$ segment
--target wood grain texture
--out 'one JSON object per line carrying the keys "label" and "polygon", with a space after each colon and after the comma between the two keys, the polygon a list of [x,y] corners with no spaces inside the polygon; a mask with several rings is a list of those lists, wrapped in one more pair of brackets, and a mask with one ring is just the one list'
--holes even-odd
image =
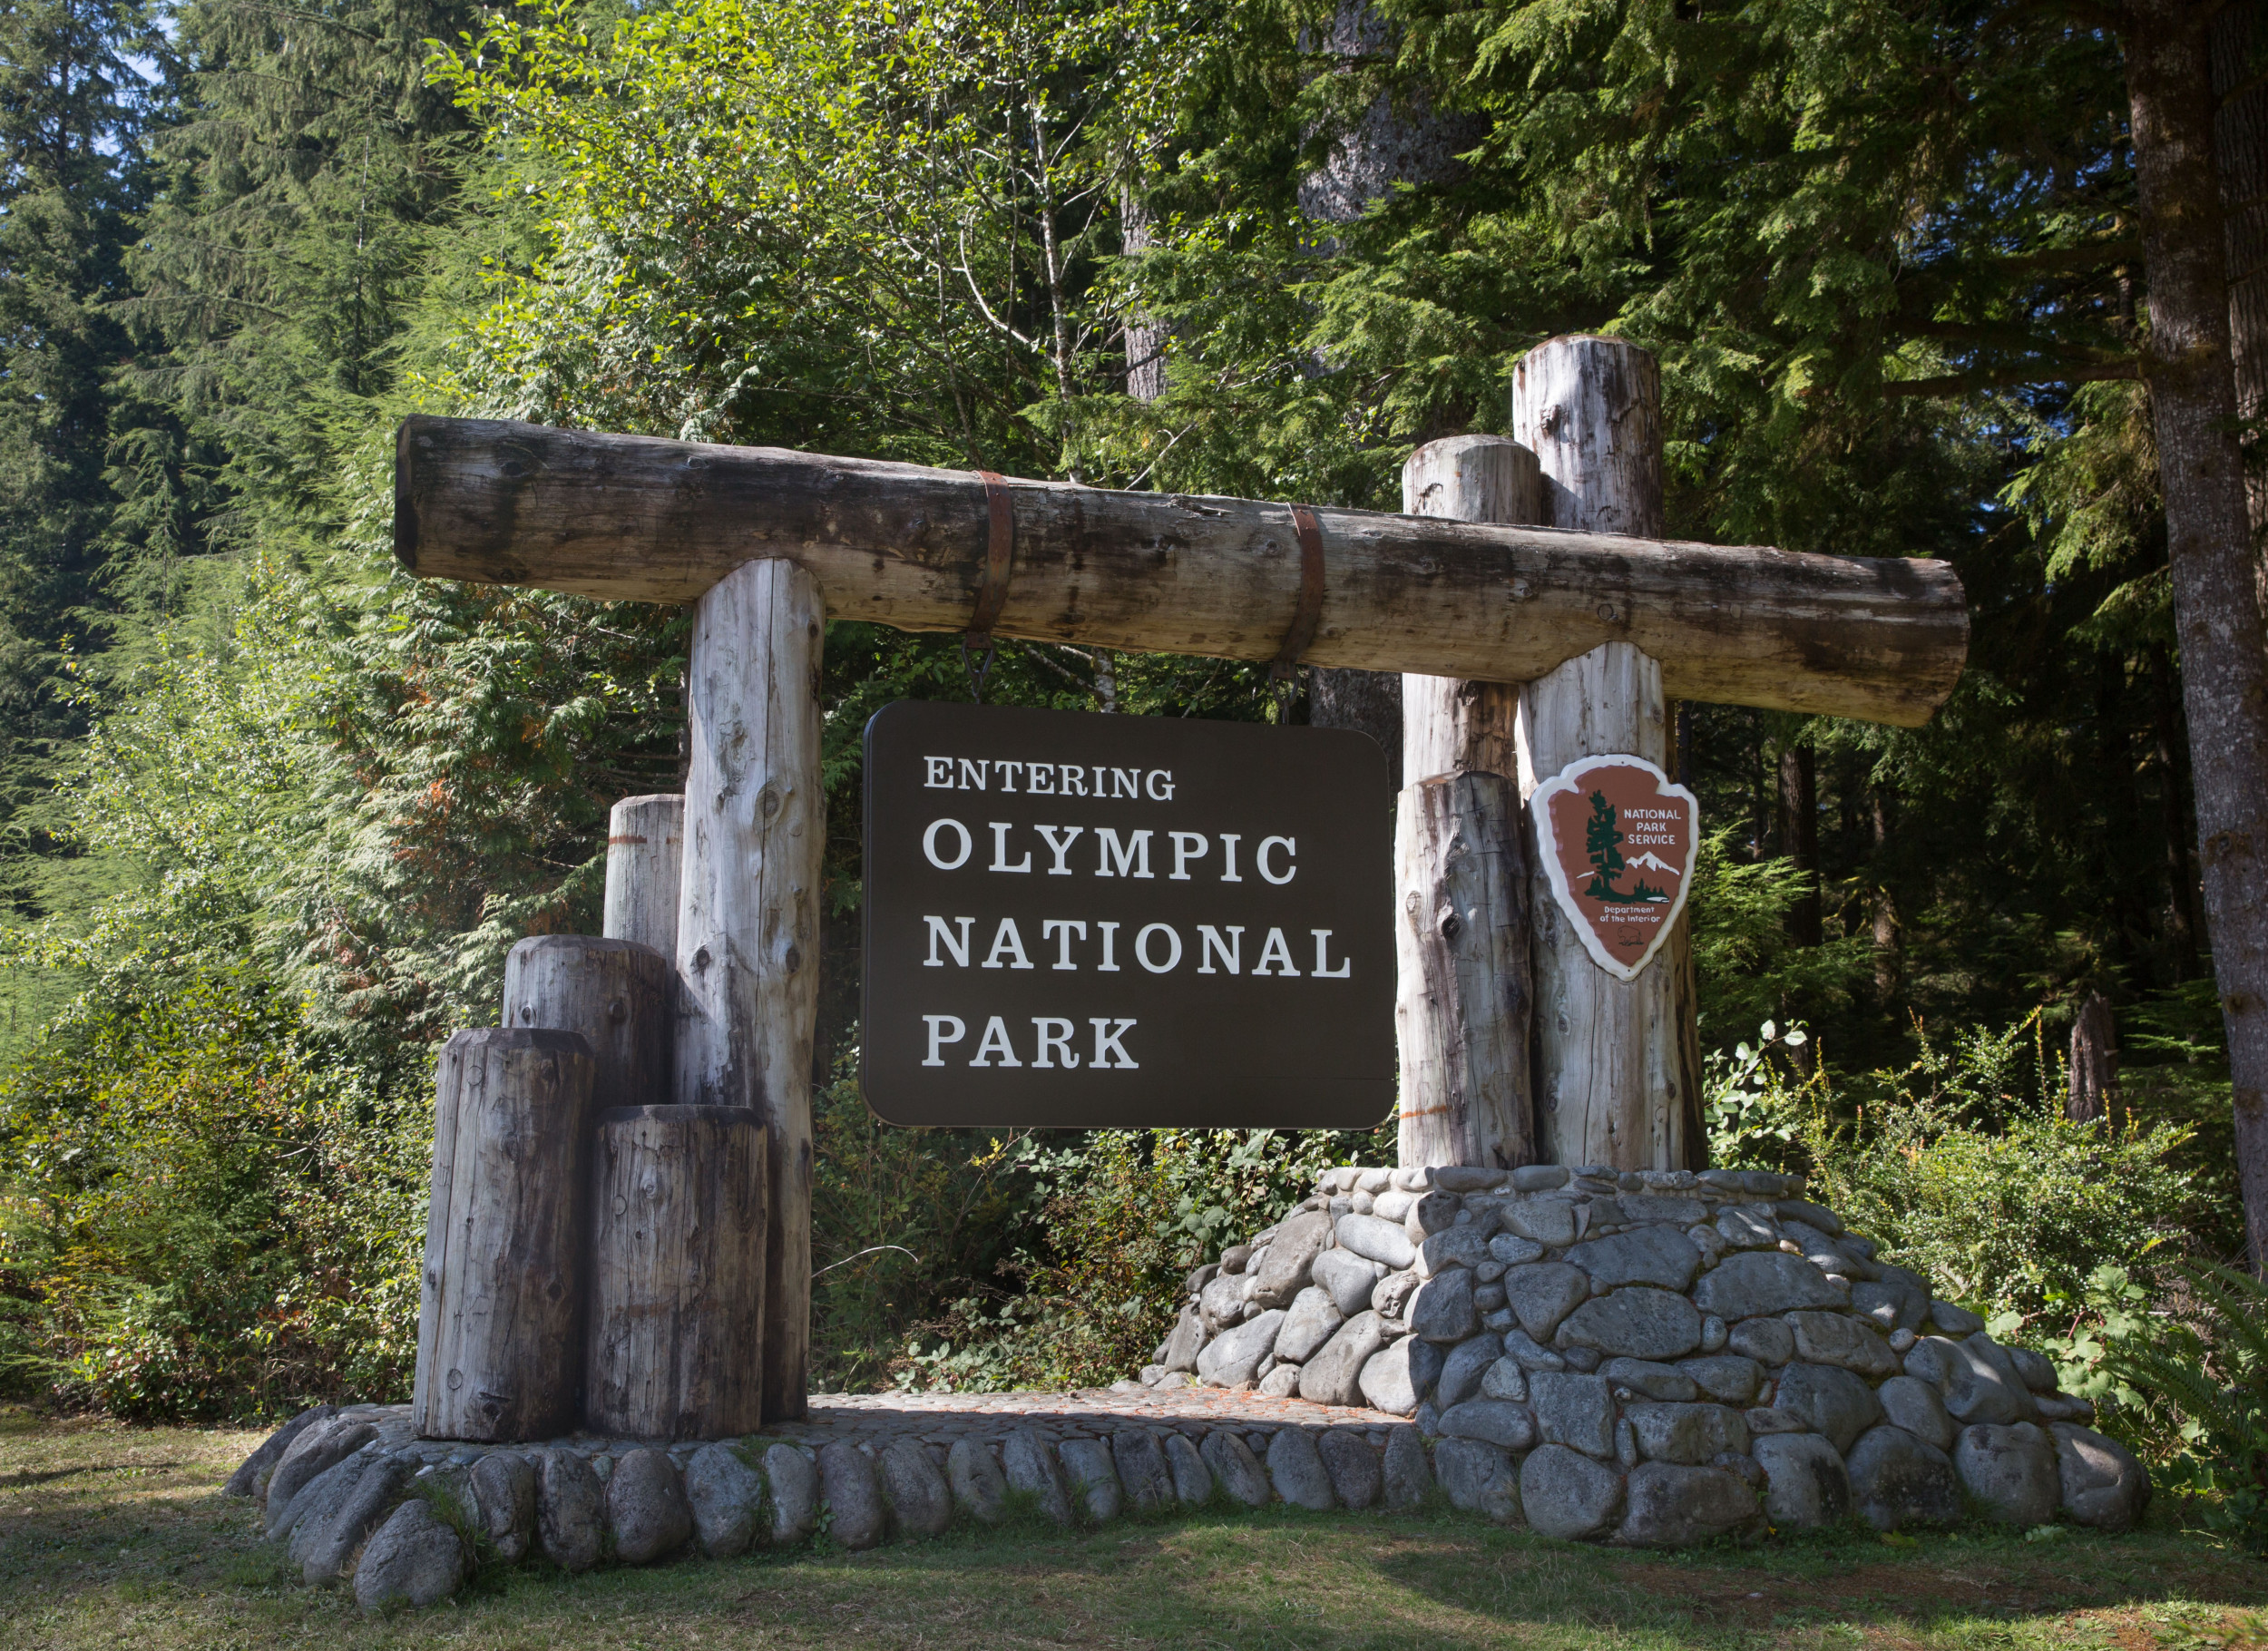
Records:
{"label": "wood grain texture", "polygon": [[825,831],[817,688],[825,617],[816,581],[796,562],[769,559],[739,565],[699,600],[690,646],[688,699],[690,746],[678,940],[680,1010],[675,1059],[678,1103],[754,1108],[768,1129],[763,1390],[767,1420],[798,1419],[805,1413],[808,1341],[812,1151],[810,1077],[818,982],[820,864]]}
{"label": "wood grain texture", "polygon": [[[1593,962],[1549,888],[1539,836],[1531,877],[1537,1127],[1548,1161],[1640,1169],[1700,1168],[1706,1156],[1689,914],[1682,913],[1652,964],[1636,981],[1622,982]],[[1513,433],[1536,451],[1545,481],[1544,502],[1554,526],[1652,536],[1662,526],[1658,373],[1647,353],[1618,339],[1577,335],[1550,340],[1529,353],[1514,372]],[[1522,689],[1516,730],[1522,799],[1579,757],[1622,752],[1671,767],[1666,673],[1658,659],[1629,642],[1610,642],[1556,668]]]}
{"label": "wood grain texture", "polygon": [[[1968,624],[1960,582],[1944,562],[1846,558],[1659,542],[1638,546],[1596,532],[1468,524],[1318,507],[1327,588],[1307,664],[1520,682],[1608,640],[1634,642],[1663,662],[1668,691],[1687,698],[1920,726],[1951,691],[1965,657]],[[988,521],[982,484],[972,474],[868,461],[574,432],[515,423],[417,417],[404,423],[396,444],[396,552],[411,572],[622,598],[688,603],[750,558],[788,558],[816,577],[832,615],[911,630],[958,630],[967,626],[981,578]],[[1273,659],[1297,608],[1300,559],[1287,505],[1014,481],[1015,576],[996,630],[1006,636],[1258,661]]]}
{"label": "wood grain texture", "polygon": [[640,943],[671,960],[675,959],[679,883],[682,870],[684,796],[680,794],[655,794],[621,799],[611,810],[601,932],[607,937]]}
{"label": "wood grain texture", "polygon": [[591,1165],[591,1286],[584,1385],[586,1423],[592,1431],[644,1439],[715,1440],[758,1431],[762,1421],[767,1177],[766,1128],[750,1109],[672,1105],[610,1109],[599,1118]]}
{"label": "wood grain texture", "polygon": [[576,935],[545,935],[522,940],[507,956],[503,995],[505,1024],[513,1028],[569,1031],[583,1036],[597,1063],[592,1099],[594,1109],[652,1104],[668,1099],[672,1084],[673,962],[650,947],[630,941]]}
{"label": "wood grain texture", "polygon": [[1402,1088],[1398,1146],[1401,1165],[1513,1167],[1538,1161],[1530,1066],[1530,865],[1516,782],[1498,775],[1469,772],[1422,780],[1403,790],[1395,821],[1397,1013]]}
{"label": "wood grain texture", "polygon": [[444,1049],[437,1063],[435,1152],[412,1410],[422,1437],[503,1442],[551,1437],[572,1425],[585,1296],[587,1163],[597,1063],[580,1034],[551,1030],[487,1029],[457,1032]]}

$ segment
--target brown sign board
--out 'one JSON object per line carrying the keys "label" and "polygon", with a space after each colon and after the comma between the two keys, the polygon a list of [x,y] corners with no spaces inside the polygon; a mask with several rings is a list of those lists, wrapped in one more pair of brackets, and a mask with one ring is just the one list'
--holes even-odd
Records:
{"label": "brown sign board", "polygon": [[1693,793],[1671,782],[1660,767],[1637,756],[1610,755],[1580,758],[1536,789],[1530,802],[1542,862],[1557,900],[1595,962],[1622,980],[1632,980],[1651,962],[1684,909],[1698,850],[1698,806]]}
{"label": "brown sign board", "polygon": [[881,710],[865,728],[862,1087],[871,1110],[891,1124],[970,1127],[1371,1128],[1395,1101],[1390,777],[1379,746],[1352,731],[908,701]]}

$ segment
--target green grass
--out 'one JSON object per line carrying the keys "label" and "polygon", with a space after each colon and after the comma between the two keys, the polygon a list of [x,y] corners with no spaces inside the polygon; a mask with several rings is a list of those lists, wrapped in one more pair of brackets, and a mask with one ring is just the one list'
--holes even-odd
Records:
{"label": "green grass", "polygon": [[502,1651],[700,1646],[807,1647],[1171,1646],[1238,1651],[1590,1647],[2118,1647],[2120,1651],[2268,1651],[2268,1567],[2166,1524],[2116,1540],[2068,1530],[2044,1541],[1980,1530],[1892,1543],[1853,1534],[1661,1557],[1561,1545],[1447,1516],[1205,1515],[1082,1534],[969,1532],[860,1555],[810,1553],[565,1577],[540,1567],[483,1577],[453,1606],[375,1623],[362,1620],[343,1590],[302,1588],[253,1537],[250,1509],[217,1494],[221,1480],[259,1435],[49,1420],[0,1411],[0,1647],[151,1646],[190,1651],[430,1645]]}

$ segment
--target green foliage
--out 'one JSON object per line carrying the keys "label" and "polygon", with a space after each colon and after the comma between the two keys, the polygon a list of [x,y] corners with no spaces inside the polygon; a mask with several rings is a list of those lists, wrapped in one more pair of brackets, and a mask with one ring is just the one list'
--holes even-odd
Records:
{"label": "green foliage", "polygon": [[1736,857],[1733,843],[1735,827],[1727,825],[1704,834],[1688,899],[1693,950],[1699,994],[1698,1031],[1704,1048],[1710,1048],[1768,1018],[1790,1014],[1822,1017],[1850,1006],[1855,984],[1870,966],[1866,939],[1841,935],[1815,947],[1796,945],[1789,935],[1788,915],[1805,891],[1804,875],[1791,860],[1776,857],[1745,862]]}

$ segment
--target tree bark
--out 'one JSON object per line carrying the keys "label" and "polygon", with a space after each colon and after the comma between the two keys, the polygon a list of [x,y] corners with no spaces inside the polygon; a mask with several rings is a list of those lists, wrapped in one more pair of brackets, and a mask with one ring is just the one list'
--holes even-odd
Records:
{"label": "tree bark", "polygon": [[672,961],[676,955],[678,909],[683,855],[684,796],[680,794],[658,794],[622,799],[611,810],[601,932],[607,937],[640,943]]}
{"label": "tree bark", "polygon": [[1900,920],[1888,865],[1892,799],[1887,786],[1876,786],[1872,794],[1872,861],[1874,886],[1871,920],[1873,978],[1878,1001],[1886,1006],[1894,1001],[1902,991],[1903,976]]}
{"label": "tree bark", "polygon": [[548,935],[523,940],[508,954],[503,988],[505,1025],[516,1029],[549,1029],[582,1034],[597,1061],[591,1104],[596,1110],[666,1101],[670,1092],[675,982],[671,959],[636,942],[572,935]]}
{"label": "tree bark", "polygon": [[2143,366],[2152,396],[2188,727],[2208,932],[2231,1057],[2235,1154],[2253,1265],[2268,1272],[2268,674],[2238,441],[2223,220],[2213,145],[2213,95],[2206,34],[2207,8],[2184,0],[2134,0],[2125,47],[2150,320]]}
{"label": "tree bark", "polygon": [[812,576],[790,562],[760,560],[738,567],[699,601],[689,650],[689,713],[692,761],[687,782],[685,861],[680,891],[678,957],[681,1012],[676,1049],[676,1099],[682,1104],[754,1108],[768,1129],[765,1312],[761,1351],[766,1421],[800,1419],[807,1395],[812,1162],[811,1063],[816,1028],[821,856],[825,832],[817,689],[825,611]]}
{"label": "tree bark", "polygon": [[[1304,663],[1525,682],[1607,640],[1637,644],[1662,663],[1667,689],[1679,697],[1920,725],[1950,692],[1965,656],[1969,623],[1959,581],[1945,563],[1632,541],[1598,532],[1461,523],[1317,507],[1326,577],[1319,627]],[[396,548],[403,565],[420,575],[537,586],[615,599],[690,602],[751,556],[793,560],[819,581],[835,616],[918,630],[963,630],[969,623],[990,544],[985,485],[975,474],[875,462],[422,416],[406,422],[397,444]],[[996,631],[1012,637],[1257,661],[1274,659],[1300,605],[1302,556],[1286,505],[1012,481],[1013,574]]]}
{"label": "tree bark", "polygon": [[488,1029],[455,1033],[437,1060],[435,1148],[412,1408],[421,1437],[514,1442],[551,1437],[572,1425],[585,1295],[587,1158],[596,1063],[582,1036],[560,1031]]}
{"label": "tree bark", "polygon": [[1779,763],[1779,788],[1782,826],[1780,835],[1783,852],[1802,875],[1803,886],[1789,913],[1789,934],[1796,945],[1816,947],[1823,939],[1822,902],[1818,865],[1815,755],[1807,741],[1795,740],[1783,747]]}
{"label": "tree bark", "polygon": [[2096,1122],[2105,1118],[2116,1089],[2119,1060],[2115,1021],[2108,1001],[2098,992],[2088,992],[2079,1007],[2070,1033],[2066,1116],[2072,1123]]}
{"label": "tree bark", "polygon": [[[2213,128],[2224,223],[2225,266],[2229,289],[2231,357],[2239,415],[2249,423],[2268,413],[2268,82],[2259,79],[2263,71],[2260,0],[2229,0],[2212,15],[2209,41],[2213,89],[2219,105]],[[2268,611],[2268,464],[2261,463],[2258,435],[2248,433],[2244,439],[2249,527],[2253,537],[2256,587]]]}
{"label": "tree bark", "polygon": [[[1700,1168],[1706,1156],[1689,917],[1683,913],[1650,966],[1634,981],[1621,982],[1593,962],[1544,879],[1541,848],[1530,849],[1538,1128],[1549,1162],[1637,1169]],[[1550,340],[1530,353],[1514,371],[1513,429],[1538,454],[1545,508],[1554,527],[1642,535],[1659,533],[1662,517],[1658,374],[1651,356],[1619,340],[1579,336]],[[1578,757],[1613,753],[1634,754],[1667,769],[1671,757],[1662,668],[1643,649],[1621,641],[1604,645],[1543,675],[1520,689],[1516,731],[1522,800]]]}
{"label": "tree bark", "polygon": [[766,1131],[751,1109],[698,1106],[640,1106],[607,1111],[599,1118],[591,1173],[591,1307],[586,1342],[585,1414],[592,1431],[641,1439],[717,1440],[758,1431],[763,1422],[763,1368],[749,1353],[762,1335],[766,1280]]}

